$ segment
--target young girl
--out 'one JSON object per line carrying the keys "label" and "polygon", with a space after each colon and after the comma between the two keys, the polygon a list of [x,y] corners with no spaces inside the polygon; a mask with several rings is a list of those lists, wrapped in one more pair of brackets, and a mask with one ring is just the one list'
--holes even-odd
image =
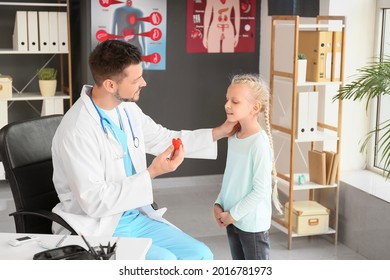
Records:
{"label": "young girl", "polygon": [[[273,157],[273,145],[269,117],[269,91],[267,86],[258,75],[246,74],[234,76],[227,91],[225,109],[228,121],[239,122],[241,129],[228,139],[228,152],[226,166],[223,178],[222,187],[214,206],[214,215],[219,226],[226,227],[232,258],[236,260],[265,260],[269,259],[270,244],[268,231],[271,224],[272,205],[271,201],[273,180],[276,176]],[[277,196],[276,183],[274,189],[274,200],[275,206],[280,212],[280,206]],[[260,113],[264,113],[266,131],[263,130],[259,122]]]}

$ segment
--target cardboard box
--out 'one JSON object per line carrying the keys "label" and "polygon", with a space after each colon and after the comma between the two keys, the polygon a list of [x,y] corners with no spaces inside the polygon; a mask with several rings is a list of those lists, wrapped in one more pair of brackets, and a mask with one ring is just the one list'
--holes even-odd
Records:
{"label": "cardboard box", "polygon": [[11,98],[12,96],[12,78],[13,77],[0,75],[0,98]]}
{"label": "cardboard box", "polygon": [[[315,201],[294,201],[293,208],[292,227],[294,232],[298,234],[310,235],[311,234],[319,234],[324,233],[328,231],[329,223],[329,209],[328,209]],[[288,219],[289,205],[288,201],[285,206],[285,216],[286,222]]]}

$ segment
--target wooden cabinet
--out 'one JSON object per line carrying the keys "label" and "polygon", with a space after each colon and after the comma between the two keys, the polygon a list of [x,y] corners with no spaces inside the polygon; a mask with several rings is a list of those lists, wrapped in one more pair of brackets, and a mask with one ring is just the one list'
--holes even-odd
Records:
{"label": "wooden cabinet", "polygon": [[[342,108],[342,100],[332,100],[341,86],[343,87],[345,38],[345,18],[340,16],[320,16],[311,22],[307,17],[304,23],[300,21],[299,16],[272,16],[270,85],[271,99],[270,117],[275,145],[275,154],[279,183],[279,195],[283,204],[289,205],[285,210],[285,215],[274,215],[272,225],[288,235],[288,248],[292,250],[292,241],[294,237],[306,236],[315,234],[298,234],[293,231],[294,202],[300,200],[315,201],[329,210],[329,228],[316,234],[329,236],[337,244],[337,230],[339,207],[339,166],[335,170],[335,183],[326,184],[312,183],[309,174],[309,151],[315,150],[324,151],[332,151],[340,155]],[[306,81],[298,81],[298,53],[304,53],[307,58],[307,68]],[[314,169],[320,169],[316,165]]]}
{"label": "wooden cabinet", "polygon": [[[0,47],[0,73],[4,75],[10,75],[13,81],[12,96],[4,97],[0,97],[0,128],[7,124],[9,120],[8,115],[16,103],[21,101],[26,102],[36,115],[60,114],[64,113],[64,108],[70,107],[72,103],[72,85],[70,38],[69,11],[69,0],[56,1],[56,0],[39,2],[27,0],[23,2],[19,1],[0,1],[0,34],[1,38]],[[27,22],[27,30],[22,29],[21,32],[33,32],[36,36],[37,42],[34,42],[35,47],[28,45],[23,50],[15,48],[13,38],[15,34],[15,27],[17,11],[30,12],[36,12],[37,29],[28,30],[32,25]],[[59,25],[50,22],[46,25],[55,31],[57,27],[57,35],[65,40],[67,45],[62,44],[60,39],[56,48],[46,49],[41,47],[39,44],[43,37],[39,29],[40,19],[37,14],[41,11],[60,14],[62,21],[58,19]],[[54,97],[47,97],[41,96],[38,87],[37,70],[44,67],[54,67],[58,70],[57,81],[57,91]],[[41,106],[33,106],[38,102],[42,102]],[[15,112],[22,117],[24,112]],[[63,102],[69,100],[69,106]]]}

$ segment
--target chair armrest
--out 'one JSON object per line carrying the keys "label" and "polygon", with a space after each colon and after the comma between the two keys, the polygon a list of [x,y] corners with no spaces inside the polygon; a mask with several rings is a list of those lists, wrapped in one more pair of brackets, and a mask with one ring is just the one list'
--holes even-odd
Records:
{"label": "chair armrest", "polygon": [[73,228],[63,219],[58,215],[50,211],[44,210],[30,210],[28,211],[20,211],[14,212],[9,214],[9,216],[17,216],[30,215],[42,217],[57,223],[64,227],[71,232],[72,235],[77,235],[77,234]]}

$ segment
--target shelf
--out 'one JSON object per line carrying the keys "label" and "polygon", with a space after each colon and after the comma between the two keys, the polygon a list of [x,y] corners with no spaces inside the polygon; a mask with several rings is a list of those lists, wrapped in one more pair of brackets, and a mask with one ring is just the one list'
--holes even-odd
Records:
{"label": "shelf", "polygon": [[[309,24],[300,23],[298,26],[299,30],[304,29],[326,29],[330,31],[341,31],[342,28],[345,28],[345,25],[340,23],[322,24],[311,23]],[[282,22],[284,23],[278,22],[277,26],[295,26],[295,23],[293,22]],[[338,19],[331,19],[331,21],[341,21]],[[279,19],[276,21],[281,21],[284,19]]]}
{"label": "shelf", "polygon": [[[339,139],[339,138],[336,134],[332,135],[332,134],[321,131],[318,130],[315,135],[314,134],[311,138],[305,139],[294,139],[294,142],[297,143],[320,142],[323,141],[330,141],[334,140],[335,141]],[[276,128],[273,128],[273,130],[272,135],[275,136],[283,138],[286,140],[290,140],[291,136],[291,134],[286,132],[281,131]]]}
{"label": "shelf", "polygon": [[60,92],[56,92],[55,96],[43,96],[39,93],[33,92],[23,92],[25,93],[15,94],[15,93],[9,98],[0,98],[0,101],[5,101],[3,100],[10,101],[17,101],[36,100],[57,99],[70,99],[70,97],[68,94],[64,94]]}
{"label": "shelf", "polygon": [[22,2],[0,2],[0,6],[30,6],[47,7],[67,7],[67,4],[65,3],[40,3]]}
{"label": "shelf", "polygon": [[310,86],[325,86],[338,85],[342,85],[342,83],[341,81],[337,81],[321,82],[308,81],[303,83],[299,83],[295,84],[299,87]]}
{"label": "shelf", "polygon": [[[288,249],[292,249],[292,237],[332,234],[336,245],[338,236],[337,230],[339,207],[339,184],[326,185],[318,184],[309,181],[309,171],[314,166],[309,166],[305,156],[301,151],[302,146],[310,151],[317,149],[317,145],[324,144],[324,150],[328,143],[315,143],[328,141],[335,146],[335,151],[340,155],[340,143],[342,112],[342,102],[340,101],[328,111],[329,98],[325,98],[336,93],[344,83],[345,23],[345,16],[318,16],[314,22],[308,24],[299,22],[299,16],[273,16],[271,36],[270,91],[272,110],[270,120],[273,135],[280,149],[277,159],[279,190],[285,193],[290,207],[286,216],[272,216],[272,226],[288,235]],[[329,217],[329,224],[319,228],[320,233],[297,234],[291,230],[291,220],[294,203],[295,191],[303,191],[295,194],[306,197],[302,200],[315,201],[330,210]],[[308,81],[303,80],[298,83],[298,52],[307,52],[309,70]],[[333,168],[333,161],[329,156],[328,159],[320,158],[319,166],[329,169],[325,172],[328,177],[330,171],[338,180],[339,172],[339,165]],[[302,185],[298,183],[298,178],[302,174],[305,178]],[[281,153],[288,141],[289,145],[289,152]],[[316,91],[317,95],[301,94],[301,92]],[[313,127],[317,128],[315,132],[307,131]],[[334,81],[323,81],[326,76]],[[290,26],[294,28],[278,28],[281,26]],[[292,36],[287,36],[286,32],[293,32]],[[326,96],[323,98],[318,96],[320,93]],[[280,114],[275,116],[276,123],[273,121],[274,114]],[[278,159],[279,155],[285,155],[282,159]],[[305,127],[305,133],[299,132]],[[304,142],[306,145],[297,145]],[[333,117],[333,112],[338,115]],[[312,65],[317,65],[315,69]],[[324,161],[325,166],[321,166]],[[318,87],[322,87],[320,91]]]}
{"label": "shelf", "polygon": [[[327,185],[322,185],[308,181],[307,182],[304,184],[299,184],[298,181],[298,176],[300,175],[304,175],[306,180],[308,180],[309,176],[310,175],[306,173],[303,173],[299,174],[294,174],[294,185],[292,186],[294,191],[304,190],[317,189],[331,188],[335,188],[339,185],[335,184]],[[281,185],[286,187],[289,188],[289,182],[283,179],[278,177],[279,186]],[[289,176],[285,174],[285,176],[287,176],[288,177]]]}
{"label": "shelf", "polygon": [[64,52],[56,51],[58,52],[42,51],[21,51],[10,49],[0,49],[0,54],[18,54],[16,55],[23,54],[68,54],[68,52]]}
{"label": "shelf", "polygon": [[[293,232],[291,236],[294,238],[296,237],[300,237],[318,235],[322,235],[335,234],[336,232],[337,231],[329,227],[328,230],[328,231],[320,233],[314,234],[298,234],[294,232]],[[272,220],[272,226],[273,226],[279,230],[286,234],[288,234],[288,230],[287,227],[284,226],[277,222],[278,221]],[[285,219],[280,219],[283,220]]]}
{"label": "shelf", "polygon": [[[72,106],[72,66],[70,32],[69,0],[44,0],[40,1],[24,0],[19,1],[17,0],[0,1],[0,16],[4,16],[4,14],[11,14],[7,17],[8,23],[4,25],[5,33],[9,38],[10,43],[0,48],[0,65],[5,69],[2,73],[13,77],[12,91],[13,91],[12,97],[8,98],[0,97],[1,106],[5,106],[9,100],[8,107],[2,107],[7,109],[11,108],[13,101],[25,101],[36,112],[35,104],[28,102],[34,100],[43,100],[45,104],[52,102],[59,104],[65,100],[69,100],[69,106]],[[49,41],[49,32],[54,32],[51,34],[52,40],[55,31],[58,38],[57,44],[53,44],[53,48],[38,44],[38,48],[27,45],[22,48],[18,48],[11,35],[14,30],[15,34],[15,24],[19,21],[17,12],[20,10],[24,13],[19,15],[24,17],[25,13],[33,12],[34,20],[27,22],[28,17],[26,14],[26,21],[21,21],[22,26],[20,30],[23,36],[18,39],[28,43],[26,36],[29,30],[38,36],[34,39],[43,38],[42,42],[48,41],[47,43],[51,45]],[[38,80],[36,71],[45,67],[52,67],[56,68],[58,72],[57,81],[58,81],[57,88],[58,92],[52,97],[41,96],[37,86],[32,83]],[[53,17],[49,22],[49,15],[43,13],[40,19],[38,12],[41,11],[47,13],[52,13]],[[39,21],[44,22],[45,30],[40,30],[39,25]],[[23,64],[27,58],[32,62],[27,67]],[[3,125],[6,118],[2,118],[0,126]],[[8,71],[7,67],[8,63],[12,64]],[[60,13],[54,21],[56,12]],[[54,27],[49,30],[48,27]]]}
{"label": "shelf", "polygon": [[[331,86],[333,85],[337,86],[342,85],[342,82],[340,81],[318,81],[320,82],[312,81],[307,81],[303,82],[300,82],[296,84],[297,87],[314,86]],[[291,80],[294,78],[294,74],[289,72],[279,71],[274,71],[274,73],[273,73],[275,77],[278,77],[278,79],[282,78],[286,79]]]}

